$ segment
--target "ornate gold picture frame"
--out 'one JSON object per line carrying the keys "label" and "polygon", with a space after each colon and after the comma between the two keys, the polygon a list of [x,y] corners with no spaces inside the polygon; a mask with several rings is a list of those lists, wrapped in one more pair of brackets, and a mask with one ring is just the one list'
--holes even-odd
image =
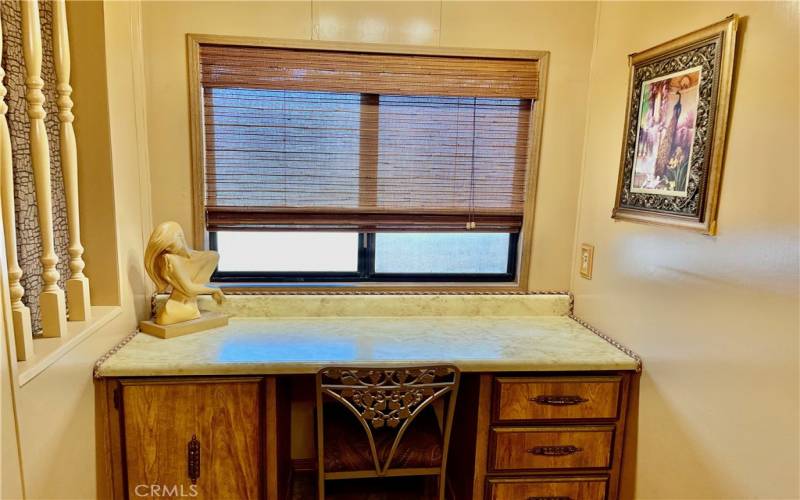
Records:
{"label": "ornate gold picture frame", "polygon": [[615,206],[612,218],[678,226],[712,235],[716,233],[716,226],[738,24],[738,16],[732,15],[722,21],[644,51],[629,55],[630,73],[627,109]]}

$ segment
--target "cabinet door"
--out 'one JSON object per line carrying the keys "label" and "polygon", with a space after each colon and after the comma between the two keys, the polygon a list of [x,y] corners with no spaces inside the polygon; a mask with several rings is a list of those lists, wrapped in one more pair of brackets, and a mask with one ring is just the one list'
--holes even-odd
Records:
{"label": "cabinet door", "polygon": [[211,379],[183,381],[124,381],[122,391],[125,457],[129,498],[162,498],[253,499],[262,497],[262,417],[263,401],[261,379],[236,380]]}

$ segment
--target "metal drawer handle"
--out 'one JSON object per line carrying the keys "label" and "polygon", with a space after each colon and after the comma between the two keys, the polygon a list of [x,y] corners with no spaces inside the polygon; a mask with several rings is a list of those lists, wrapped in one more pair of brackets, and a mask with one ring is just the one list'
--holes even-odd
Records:
{"label": "metal drawer handle", "polygon": [[195,435],[193,435],[187,446],[187,451],[188,475],[193,485],[197,483],[197,481],[200,476],[200,444]]}
{"label": "metal drawer handle", "polygon": [[582,448],[571,445],[565,446],[547,446],[535,447],[527,450],[527,452],[534,455],[549,456],[562,456],[571,455],[583,451]]}
{"label": "metal drawer handle", "polygon": [[563,396],[553,395],[540,395],[528,399],[530,401],[541,405],[562,406],[578,405],[589,401],[589,400],[577,395],[567,395]]}

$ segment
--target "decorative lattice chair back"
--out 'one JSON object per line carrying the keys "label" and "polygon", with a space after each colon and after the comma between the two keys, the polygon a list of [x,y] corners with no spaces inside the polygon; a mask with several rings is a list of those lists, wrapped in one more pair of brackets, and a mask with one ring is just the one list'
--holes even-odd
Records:
{"label": "decorative lattice chair back", "polygon": [[[449,394],[453,399],[457,391],[460,375],[458,368],[450,365],[394,368],[356,368],[332,367],[321,370],[318,375],[318,391],[342,404],[358,420],[365,431],[377,474],[385,474],[390,467],[403,437],[416,418],[436,401]],[[394,431],[394,436],[388,453],[378,453],[376,435]],[[445,426],[450,420],[450,415],[445,415]],[[442,442],[442,448],[447,444]]]}

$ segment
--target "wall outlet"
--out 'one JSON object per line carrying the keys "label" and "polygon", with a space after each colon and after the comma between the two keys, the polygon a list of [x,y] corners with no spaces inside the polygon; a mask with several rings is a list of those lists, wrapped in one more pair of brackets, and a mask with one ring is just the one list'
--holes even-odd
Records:
{"label": "wall outlet", "polygon": [[581,245],[579,267],[580,275],[586,279],[592,279],[593,264],[594,250],[594,246],[585,243]]}

